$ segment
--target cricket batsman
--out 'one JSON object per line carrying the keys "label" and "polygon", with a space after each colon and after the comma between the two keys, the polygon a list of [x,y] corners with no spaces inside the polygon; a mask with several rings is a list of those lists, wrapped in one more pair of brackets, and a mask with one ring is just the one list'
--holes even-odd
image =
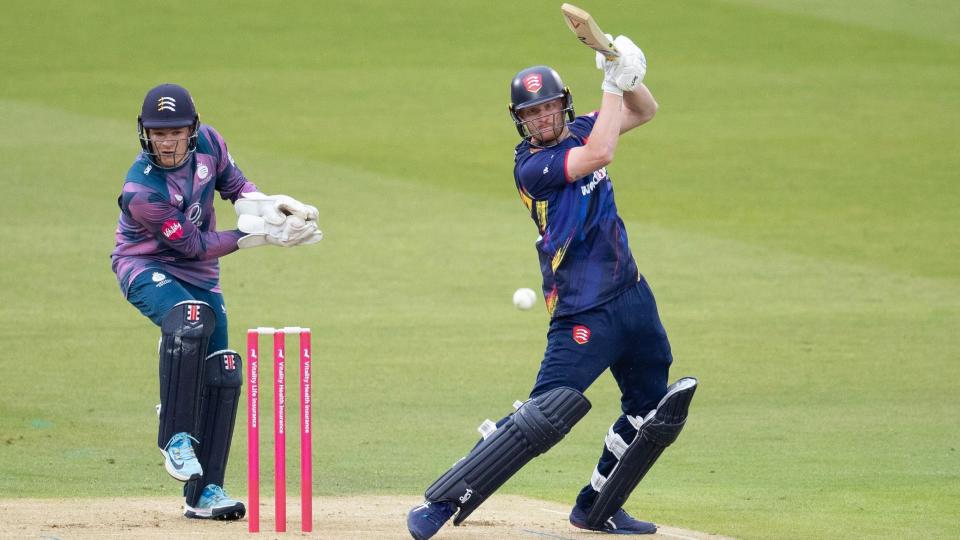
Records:
{"label": "cricket batsman", "polygon": [[523,69],[512,79],[510,113],[522,140],[515,148],[514,179],[521,199],[540,235],[536,243],[543,280],[542,288],[550,320],[545,353],[529,399],[497,423],[487,421],[480,428],[483,439],[426,490],[424,503],[408,512],[408,531],[418,540],[430,539],[452,516],[458,525],[522,466],[560,441],[591,407],[583,393],[608,368],[621,390],[621,413],[607,432],[598,462],[577,497],[568,520],[577,528],[616,534],[652,534],[658,529],[653,523],[637,520],[621,508],[633,490],[665,448],[678,438],[698,381],[687,377],[667,386],[672,351],[650,288],[638,269],[615,203],[612,180],[608,174],[621,135],[651,120],[659,106],[642,81],[646,71],[645,55],[628,37],[620,36],[613,41],[621,56],[609,60],[597,52],[596,64],[604,72],[600,110],[576,117],[571,93],[554,70],[542,65]]}
{"label": "cricket batsman", "polygon": [[[168,473],[184,484],[184,515],[193,518],[236,520],[245,516],[245,504],[229,497],[222,488],[243,380],[240,354],[228,347],[227,311],[219,280],[219,258],[240,249],[267,245],[289,247],[317,243],[323,236],[317,225],[318,210],[284,195],[268,196],[257,191],[257,186],[245,178],[227,149],[227,143],[212,126],[201,124],[192,98],[187,89],[175,84],[160,84],[147,92],[137,121],[141,150],[128,171],[118,201],[120,212],[111,264],[125,298],[160,329],[159,358],[159,384],[160,392],[158,444]],[[213,192],[232,202],[239,216],[237,230],[217,231]]]}

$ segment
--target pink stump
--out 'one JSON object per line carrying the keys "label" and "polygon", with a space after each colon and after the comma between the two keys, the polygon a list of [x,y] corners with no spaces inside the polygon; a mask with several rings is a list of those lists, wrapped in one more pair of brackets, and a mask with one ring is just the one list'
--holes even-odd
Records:
{"label": "pink stump", "polygon": [[275,420],[274,424],[275,446],[275,503],[276,519],[275,532],[286,532],[286,489],[285,458],[286,454],[285,443],[285,346],[284,342],[285,334],[281,331],[276,331],[274,335],[274,412]]}
{"label": "pink stump", "polygon": [[312,532],[312,451],[311,408],[311,366],[312,362],[311,339],[310,329],[302,329],[300,333],[300,343],[301,419],[301,484],[302,532]]}
{"label": "pink stump", "polygon": [[248,435],[248,507],[247,511],[249,532],[259,532],[259,526],[259,388],[258,383],[259,375],[258,342],[259,332],[255,330],[248,330],[247,335],[248,377],[247,385],[248,395],[247,423]]}

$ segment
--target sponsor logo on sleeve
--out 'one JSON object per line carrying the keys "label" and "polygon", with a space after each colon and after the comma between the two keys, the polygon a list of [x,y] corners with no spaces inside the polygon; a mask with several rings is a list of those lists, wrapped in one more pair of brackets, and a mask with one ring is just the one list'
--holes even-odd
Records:
{"label": "sponsor logo on sleeve", "polygon": [[183,228],[181,223],[174,219],[169,219],[163,223],[161,230],[162,234],[169,240],[179,240],[183,235]]}

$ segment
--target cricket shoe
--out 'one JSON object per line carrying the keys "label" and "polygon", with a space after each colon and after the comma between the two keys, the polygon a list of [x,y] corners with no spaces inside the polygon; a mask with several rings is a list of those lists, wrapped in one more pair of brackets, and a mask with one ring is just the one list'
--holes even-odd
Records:
{"label": "cricket shoe", "polygon": [[176,479],[185,482],[200,478],[202,474],[202,468],[197,458],[190,440],[197,441],[186,432],[181,432],[172,436],[166,447],[160,451],[165,456],[165,467],[167,472]]}
{"label": "cricket shoe", "polygon": [[578,506],[574,506],[569,518],[570,523],[577,528],[613,534],[630,534],[634,535],[643,534],[654,534],[657,530],[657,526],[652,523],[638,520],[634,518],[621,508],[618,510],[600,526],[595,528],[591,527],[587,524],[587,513]]}
{"label": "cricket shoe", "polygon": [[204,489],[195,507],[184,504],[184,515],[190,518],[224,520],[237,520],[243,518],[245,514],[245,507],[243,503],[229,497],[221,487],[214,484],[209,484]]}
{"label": "cricket shoe", "polygon": [[456,511],[456,507],[452,503],[446,502],[435,502],[425,501],[424,503],[410,510],[407,517],[407,524],[410,534],[417,540],[426,540],[434,536]]}

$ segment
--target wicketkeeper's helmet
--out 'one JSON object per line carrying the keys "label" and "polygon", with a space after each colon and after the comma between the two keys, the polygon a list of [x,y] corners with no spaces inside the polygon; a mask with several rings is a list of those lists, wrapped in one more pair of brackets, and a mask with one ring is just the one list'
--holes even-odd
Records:
{"label": "wicketkeeper's helmet", "polygon": [[192,98],[188,90],[178,84],[166,83],[153,88],[146,94],[138,120],[138,132],[141,146],[144,152],[155,166],[162,168],[147,134],[147,129],[154,128],[166,128],[191,127],[188,146],[188,154],[196,150],[199,125],[199,118]]}
{"label": "wicketkeeper's helmet", "polygon": [[511,102],[509,106],[510,114],[514,121],[520,135],[525,138],[529,138],[530,134],[518,114],[520,110],[559,98],[563,99],[562,105],[568,122],[572,122],[575,118],[572,95],[567,87],[565,87],[558,73],[548,66],[539,65],[527,68],[517,73],[511,82]]}

